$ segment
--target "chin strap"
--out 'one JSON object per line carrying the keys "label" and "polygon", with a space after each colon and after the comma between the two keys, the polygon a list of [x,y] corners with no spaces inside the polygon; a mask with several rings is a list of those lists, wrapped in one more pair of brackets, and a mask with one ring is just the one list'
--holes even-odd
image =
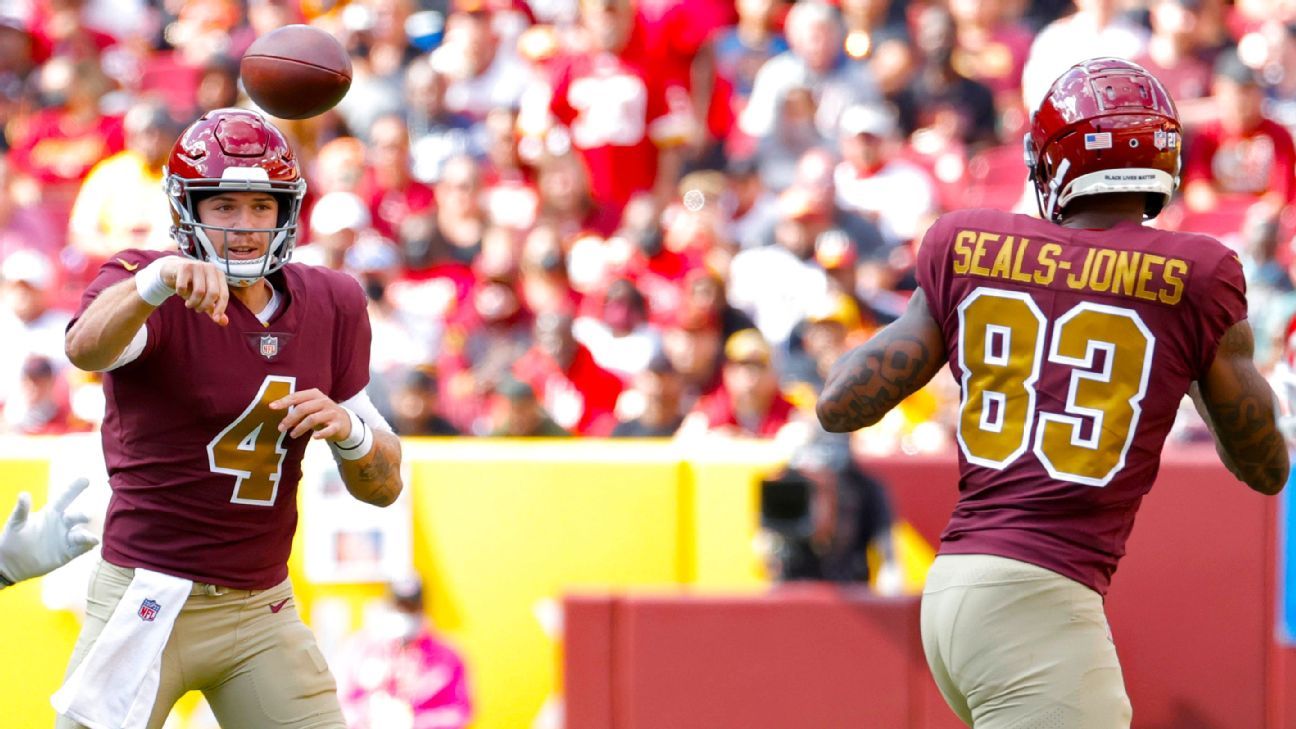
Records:
{"label": "chin strap", "polygon": [[1060,191],[1061,183],[1070,167],[1070,160],[1065,158],[1060,163],[1053,177],[1049,182],[1047,204],[1041,206],[1041,213],[1044,219],[1051,221],[1055,219],[1055,215],[1058,211],[1057,204],[1060,197]]}

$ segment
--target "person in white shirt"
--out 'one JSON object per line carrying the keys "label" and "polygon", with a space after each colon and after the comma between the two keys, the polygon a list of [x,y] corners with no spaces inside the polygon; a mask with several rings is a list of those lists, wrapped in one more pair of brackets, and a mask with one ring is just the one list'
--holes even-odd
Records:
{"label": "person in white shirt", "polygon": [[896,152],[900,143],[896,120],[889,108],[877,106],[854,106],[844,111],[840,124],[839,142],[842,160],[833,171],[838,206],[860,213],[877,222],[889,244],[893,246],[908,243],[939,213],[934,184],[926,172],[915,164],[896,157]]}
{"label": "person in white shirt", "polygon": [[1148,43],[1148,31],[1121,14],[1116,0],[1076,0],[1077,12],[1054,21],[1040,31],[1032,44],[1022,75],[1022,92],[1025,109],[1036,109],[1055,79],[1069,67],[1087,58],[1107,56],[1132,59],[1143,52]]}

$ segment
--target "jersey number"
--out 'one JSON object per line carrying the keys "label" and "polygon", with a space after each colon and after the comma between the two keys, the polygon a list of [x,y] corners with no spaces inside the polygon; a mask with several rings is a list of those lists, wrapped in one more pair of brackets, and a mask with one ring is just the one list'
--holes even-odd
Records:
{"label": "jersey number", "polygon": [[[957,437],[967,461],[1000,471],[1019,458],[1033,441],[1033,452],[1054,479],[1094,486],[1106,486],[1125,464],[1125,457],[1137,427],[1153,359],[1155,338],[1137,313],[1130,309],[1088,302],[1076,305],[1053,322],[1049,351],[1045,354],[1045,333],[1050,324],[1029,294],[982,287],[975,290],[958,307],[960,327],[959,360],[963,396]],[[1069,386],[1062,412],[1038,411],[1035,386],[1045,360],[1071,369]]]}
{"label": "jersey number", "polygon": [[282,444],[288,434],[279,432],[278,427],[286,412],[269,409],[270,403],[294,393],[295,377],[267,376],[255,396],[241,415],[210,442],[207,447],[210,468],[213,472],[235,476],[236,480],[231,499],[232,503],[269,506],[274,504],[281,475],[282,465],[286,452]]}

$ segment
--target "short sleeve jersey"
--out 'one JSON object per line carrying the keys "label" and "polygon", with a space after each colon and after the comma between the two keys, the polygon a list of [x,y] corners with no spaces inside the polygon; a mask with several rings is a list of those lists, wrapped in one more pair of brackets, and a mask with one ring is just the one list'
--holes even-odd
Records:
{"label": "short sleeve jersey", "polygon": [[960,451],[960,499],[942,539],[941,553],[999,555],[1043,566],[1106,594],[1139,505],[1157,474],[1162,446],[1189,385],[1206,374],[1222,334],[1247,315],[1242,265],[1231,251],[1209,236],[1156,230],[1131,222],[1105,230],[1070,229],[1029,217],[988,210],[966,210],[945,215],[928,231],[918,255],[917,280],[944,335],[950,367],[962,390],[957,434]]}
{"label": "short sleeve jersey", "polygon": [[[265,325],[235,298],[228,303],[229,325],[223,327],[186,308],[179,296],[168,299],[147,318],[147,346],[136,360],[104,374],[106,412],[102,430],[103,449],[113,492],[106,519],[103,552],[105,560],[123,567],[140,567],[194,580],[239,589],[266,589],[285,579],[291,543],[297,520],[296,491],[308,436],[293,439],[277,430],[285,412],[268,408],[270,403],[295,391],[316,388],[339,403],[357,394],[367,385],[371,334],[362,289],[350,277],[318,267],[290,264],[269,278],[285,301]],[[98,294],[164,254],[128,249],[106,262],[84,295],[78,317]]]}

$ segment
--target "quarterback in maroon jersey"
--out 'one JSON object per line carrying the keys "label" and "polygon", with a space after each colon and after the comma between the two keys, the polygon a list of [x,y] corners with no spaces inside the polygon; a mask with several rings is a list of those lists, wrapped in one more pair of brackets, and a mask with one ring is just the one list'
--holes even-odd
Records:
{"label": "quarterback in maroon jersey", "polygon": [[[209,112],[183,132],[169,157],[166,180],[180,255],[127,250],[107,262],[88,289],[65,338],[70,361],[85,370],[103,371],[107,409],[101,435],[113,493],[105,523],[103,558],[92,581],[86,622],[69,666],[69,680],[55,697],[60,727],[105,724],[160,728],[176,699],[191,689],[203,691],[223,727],[344,727],[332,677],[293,603],[286,565],[297,520],[296,493],[304,450],[310,437],[328,442],[348,490],[360,501],[385,507],[401,492],[399,441],[366,397],[371,332],[363,292],[353,278],[321,268],[290,263],[305,186],[296,158],[282,134],[257,113],[232,108]],[[138,660],[126,649],[111,682],[123,682],[124,699],[97,682],[94,666],[107,645],[148,644],[148,636],[129,633],[148,623],[172,625],[157,658]],[[172,590],[179,581],[179,599],[132,598],[141,589]],[[119,702],[130,714],[111,714]]]}
{"label": "quarterback in maroon jersey", "polygon": [[944,216],[928,231],[918,255],[916,291],[903,317],[836,363],[816,410],[828,430],[847,431],[870,425],[948,364],[962,391],[959,417],[960,497],[927,580],[922,607],[923,643],[934,678],[954,712],[976,729],[1039,726],[1092,729],[1130,726],[1131,710],[1102,604],[1143,496],[1153,483],[1165,439],[1184,395],[1190,393],[1215,435],[1221,458],[1237,477],[1262,494],[1278,493],[1289,474],[1286,446],[1275,423],[1275,396],[1252,364],[1253,336],[1246,320],[1245,283],[1237,256],[1209,236],[1153,230],[1141,222],[1157,215],[1176,189],[1182,133],[1174,104],[1160,83],[1137,64],[1102,57],[1073,66],[1056,81],[1035,113],[1025,146],[1043,220],[989,210],[966,210]]}

